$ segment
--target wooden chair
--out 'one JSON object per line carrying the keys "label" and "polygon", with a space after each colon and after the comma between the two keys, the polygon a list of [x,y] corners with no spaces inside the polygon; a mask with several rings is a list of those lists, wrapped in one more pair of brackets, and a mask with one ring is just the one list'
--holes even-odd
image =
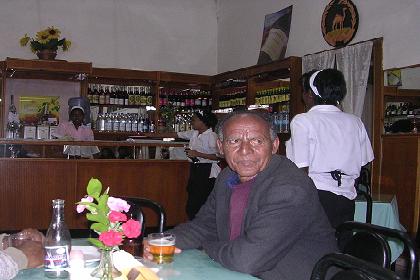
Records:
{"label": "wooden chair", "polygon": [[[338,253],[332,253],[334,254],[329,254],[320,259],[316,264],[312,272],[311,280],[322,280],[326,279],[335,280],[401,280],[406,279],[398,275],[393,272],[375,264],[368,262],[350,255]],[[330,269],[333,268],[338,271],[331,276]],[[332,278],[326,278],[327,274]]]}
{"label": "wooden chair", "polygon": [[[406,232],[375,225],[357,222],[346,222],[336,228],[337,235],[339,238],[340,233],[346,230],[357,232],[352,238],[363,232],[376,234],[381,236],[385,240],[389,238],[397,239],[404,243],[405,248],[405,252],[408,252],[409,260],[405,274],[406,278],[410,280],[418,280],[418,258],[415,247],[414,243]],[[345,248],[343,252],[348,253],[366,260],[371,261],[367,258],[365,259],[365,257],[369,256],[369,247],[370,245],[362,241],[359,245],[349,244]],[[384,255],[383,267],[388,268],[389,266]],[[388,251],[389,247],[387,242],[386,243],[388,246]],[[389,255],[390,257],[390,250]]]}

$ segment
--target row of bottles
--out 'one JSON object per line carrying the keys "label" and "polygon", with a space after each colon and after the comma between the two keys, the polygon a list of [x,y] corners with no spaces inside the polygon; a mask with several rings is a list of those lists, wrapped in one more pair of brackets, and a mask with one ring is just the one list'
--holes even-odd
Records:
{"label": "row of bottles", "polygon": [[414,110],[416,109],[414,105],[412,103],[406,102],[399,102],[401,103],[395,102],[390,102],[386,104],[385,115],[386,116],[388,117],[395,116],[409,115],[413,115]]}
{"label": "row of bottles", "polygon": [[289,131],[290,120],[289,115],[289,105],[281,105],[283,106],[279,106],[279,111],[277,112],[272,113],[272,120],[276,133],[288,133]]}
{"label": "row of bottles", "polygon": [[95,125],[95,129],[100,131],[127,132],[155,132],[155,125],[153,121],[149,119],[148,114],[141,115],[130,113],[126,114],[120,113],[115,114],[113,113],[107,113],[103,114],[99,114],[96,121]]}
{"label": "row of bottles", "polygon": [[219,97],[219,108],[227,108],[239,106],[245,106],[246,104],[247,88],[248,87],[245,86],[241,87],[231,88],[224,90],[224,94]]}
{"label": "row of bottles", "polygon": [[88,89],[88,98],[91,104],[112,105],[122,105],[153,106],[153,95],[151,86],[121,86],[117,85],[95,84],[89,84]]}
{"label": "row of bottles", "polygon": [[212,100],[210,91],[203,90],[199,89],[183,89],[163,87],[164,88],[160,88],[159,105],[164,106],[170,104],[177,107],[188,108],[200,108],[205,107],[212,106]]}
{"label": "row of bottles", "polygon": [[173,127],[174,132],[180,132],[185,131],[192,130],[192,126],[191,122],[192,116],[192,112],[190,113],[177,114],[175,117],[175,119]]}
{"label": "row of bottles", "polygon": [[281,86],[283,87],[278,87],[267,89],[261,90],[256,92],[255,104],[258,105],[266,105],[284,102],[286,102],[290,100],[290,91],[288,86]]}

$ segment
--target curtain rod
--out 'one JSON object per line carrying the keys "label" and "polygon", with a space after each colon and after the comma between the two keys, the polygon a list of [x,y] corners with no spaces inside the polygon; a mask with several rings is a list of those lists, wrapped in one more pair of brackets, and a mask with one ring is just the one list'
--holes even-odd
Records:
{"label": "curtain rod", "polygon": [[323,50],[318,52],[313,53],[304,55],[303,57],[311,55],[318,54],[329,51],[336,50],[349,46],[353,46],[359,44],[371,41],[373,42],[377,40],[382,40],[383,38],[384,37],[380,37],[378,38],[374,38],[367,40],[361,41],[351,44],[344,46],[331,49],[327,50]]}

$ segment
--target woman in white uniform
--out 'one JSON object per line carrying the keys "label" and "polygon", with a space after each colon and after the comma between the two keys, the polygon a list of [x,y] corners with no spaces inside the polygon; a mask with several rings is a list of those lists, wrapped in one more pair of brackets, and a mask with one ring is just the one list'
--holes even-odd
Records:
{"label": "woman in white uniform", "polygon": [[187,187],[188,196],[186,210],[188,216],[190,220],[194,218],[196,213],[200,210],[201,206],[206,202],[208,196],[213,189],[215,180],[220,171],[220,168],[217,163],[219,158],[217,157],[218,151],[216,141],[218,136],[213,131],[213,129],[217,123],[217,118],[212,112],[208,111],[199,112],[198,111],[193,113],[192,124],[192,130],[177,133],[178,138],[189,139],[189,146],[186,152],[191,161],[190,168],[190,175]]}
{"label": "woman in white uniform", "polygon": [[360,118],[352,114],[341,112],[340,103],[346,95],[346,83],[341,72],[334,69],[328,69],[321,71],[312,71],[302,75],[303,98],[308,112],[296,115],[291,122],[291,139],[286,142],[286,156],[299,167],[305,169],[313,181],[318,190],[320,200],[332,226],[336,227],[343,222],[353,220],[355,207],[354,200],[356,196],[355,179],[359,177],[361,167],[371,162],[374,158],[372,148],[364,126]]}

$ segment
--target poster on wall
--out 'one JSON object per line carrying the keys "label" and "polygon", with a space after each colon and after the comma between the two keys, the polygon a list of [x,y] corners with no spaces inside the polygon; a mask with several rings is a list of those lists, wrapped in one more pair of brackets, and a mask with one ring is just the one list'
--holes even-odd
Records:
{"label": "poster on wall", "polygon": [[392,70],[388,70],[387,72],[387,76],[388,86],[402,86],[402,82],[401,69],[396,69]]}
{"label": "poster on wall", "polygon": [[263,34],[260,52],[257,64],[265,64],[274,61],[280,60],[284,58],[287,46],[289,35],[292,13],[292,9],[293,5],[275,13],[265,15]]}
{"label": "poster on wall", "polygon": [[51,124],[55,122],[58,123],[59,119],[59,111],[60,107],[59,102],[59,96],[20,96],[19,100],[20,116],[19,114],[20,121],[26,124],[38,124],[43,121],[47,121]]}

